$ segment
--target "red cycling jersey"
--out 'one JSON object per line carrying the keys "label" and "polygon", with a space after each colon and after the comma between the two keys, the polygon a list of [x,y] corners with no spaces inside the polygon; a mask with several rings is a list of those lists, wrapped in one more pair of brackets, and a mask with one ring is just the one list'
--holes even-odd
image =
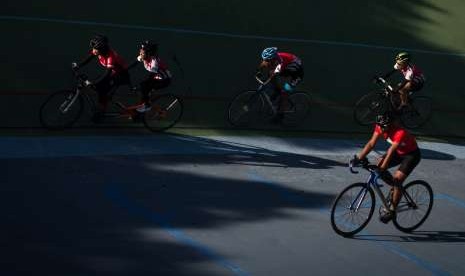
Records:
{"label": "red cycling jersey", "polygon": [[285,70],[288,65],[292,63],[295,63],[301,66],[302,62],[296,55],[289,53],[282,52],[278,52],[278,57],[279,63],[274,70],[274,73],[278,74],[281,73],[282,70]]}
{"label": "red cycling jersey", "polygon": [[118,55],[115,51],[110,49],[106,55],[105,56],[101,55],[98,55],[98,59],[101,65],[106,68],[111,69],[112,69],[112,76],[120,73],[127,70],[127,66],[126,62],[122,59],[122,57]]}
{"label": "red cycling jersey", "polygon": [[410,153],[418,148],[415,137],[406,130],[400,127],[391,127],[387,129],[383,132],[380,126],[376,124],[375,128],[374,133],[381,134],[386,141],[391,144],[394,143],[398,143],[399,145],[396,150],[398,155],[404,155]]}

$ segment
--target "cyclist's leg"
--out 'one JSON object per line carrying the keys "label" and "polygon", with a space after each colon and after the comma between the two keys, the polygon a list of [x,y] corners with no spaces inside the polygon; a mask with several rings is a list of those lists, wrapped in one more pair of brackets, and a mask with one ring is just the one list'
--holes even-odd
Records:
{"label": "cyclist's leg", "polygon": [[154,81],[153,74],[149,74],[144,80],[143,79],[139,85],[141,94],[141,103],[148,103],[150,100],[150,95],[152,88],[153,90],[154,83],[153,85]]}
{"label": "cyclist's leg", "polygon": [[95,89],[97,93],[98,97],[98,101],[97,112],[100,113],[104,113],[107,107],[110,100],[110,98],[109,94],[112,89],[114,86],[114,80],[110,77],[108,77],[95,84]]}
{"label": "cyclist's leg", "polygon": [[402,160],[399,167],[394,174],[393,178],[394,190],[392,201],[392,208],[395,210],[399,202],[402,195],[400,188],[402,184],[403,184],[405,180],[411,173],[421,160],[421,154],[419,149],[416,150],[403,156],[402,155]]}
{"label": "cyclist's leg", "polygon": [[154,75],[150,76],[145,80],[141,83],[141,89],[142,97],[141,99],[144,106],[143,108],[136,109],[140,112],[144,112],[149,110],[153,107],[151,105],[150,96],[152,91],[158,91],[161,89],[168,87],[171,83],[171,79],[169,78],[156,78]]}
{"label": "cyclist's leg", "polygon": [[[380,216],[380,220],[384,223],[388,222],[395,217],[396,213],[396,209],[399,203],[402,196],[401,188],[403,183],[408,176],[414,169],[421,159],[420,150],[418,149],[411,153],[401,156],[396,154],[393,158],[389,165],[392,166],[395,164],[400,164],[399,168],[395,171],[393,176],[389,175],[385,175],[383,179],[385,182],[392,186],[391,191],[392,195],[391,200],[391,204],[388,211]],[[387,182],[387,177],[389,179]]]}
{"label": "cyclist's leg", "polygon": [[399,109],[402,109],[403,107],[408,105],[408,98],[410,93],[421,90],[422,86],[423,88],[423,83],[419,82],[411,81],[407,81],[403,86],[399,88],[398,92],[399,92],[401,102],[400,105]]}

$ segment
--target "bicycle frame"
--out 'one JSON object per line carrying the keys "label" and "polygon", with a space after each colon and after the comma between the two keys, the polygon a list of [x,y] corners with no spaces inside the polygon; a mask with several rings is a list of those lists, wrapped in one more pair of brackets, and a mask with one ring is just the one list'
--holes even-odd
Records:
{"label": "bicycle frame", "polygon": [[[390,206],[389,205],[386,198],[380,188],[384,185],[378,183],[379,176],[374,169],[375,165],[367,165],[362,167],[370,172],[370,174],[366,182],[366,187],[362,190],[359,193],[355,199],[351,204],[350,209],[356,211],[358,210],[366,195],[368,188],[371,186],[379,198],[380,198],[385,209],[388,210]],[[400,187],[402,195],[406,200],[408,205],[413,208],[417,208],[416,204],[410,196],[404,189],[403,187]],[[352,164],[349,164],[350,170],[353,173],[358,173],[358,171],[354,170]],[[363,192],[363,196],[360,199],[358,203],[354,202],[360,197]],[[356,204],[356,208],[352,207]]]}
{"label": "bicycle frame", "polygon": [[[355,198],[354,202],[351,203],[350,209],[356,211],[358,210],[366,195],[367,191],[371,185],[377,195],[381,200],[386,210],[389,209],[389,206],[386,198],[380,188],[384,185],[378,183],[378,180],[380,176],[368,165],[363,167],[363,168],[367,169],[370,173],[370,174],[366,182],[366,187],[360,191],[356,198]],[[350,171],[355,174],[359,172],[355,170],[354,170],[352,164],[350,164]],[[357,204],[355,209],[352,207],[356,204],[354,203],[360,198],[358,204]],[[364,194],[361,198],[360,197],[362,193]],[[411,201],[410,197],[407,201]],[[402,191],[404,194],[403,190]]]}
{"label": "bicycle frame", "polygon": [[[381,77],[377,77],[376,79],[379,83],[383,84],[384,92],[384,94],[389,100],[391,107],[394,107],[394,104],[392,99],[393,93],[396,93],[394,89],[388,81]],[[408,95],[408,99],[410,103],[412,100],[411,95],[414,93],[411,91],[409,91],[407,97]]]}
{"label": "bicycle frame", "polygon": [[[88,93],[83,93],[82,90],[87,87],[84,83],[89,78],[84,74],[79,74],[75,71],[75,76],[78,81],[78,83],[75,89],[76,93],[74,93],[72,98],[70,102],[66,102],[59,108],[65,114],[74,103],[79,96],[82,96],[89,105],[90,107],[90,112],[95,113],[97,109],[96,103],[90,96]],[[129,114],[122,112],[109,112],[105,113],[105,117],[110,117],[114,118],[123,117]],[[123,111],[128,111],[128,109],[125,105],[120,102],[116,101],[112,103],[117,106]],[[113,95],[119,87],[113,87],[108,94]],[[65,108],[62,106],[66,104]],[[175,104],[173,103],[171,106]],[[95,89],[90,88],[93,90]]]}
{"label": "bicycle frame", "polygon": [[270,109],[272,110],[272,114],[273,116],[277,114],[278,113],[278,109],[273,103],[271,100],[270,96],[265,92],[269,89],[271,88],[267,87],[269,85],[272,78],[268,78],[266,81],[262,81],[258,76],[255,76],[255,78],[259,84],[258,88],[257,89],[257,93],[258,93],[263,96]]}

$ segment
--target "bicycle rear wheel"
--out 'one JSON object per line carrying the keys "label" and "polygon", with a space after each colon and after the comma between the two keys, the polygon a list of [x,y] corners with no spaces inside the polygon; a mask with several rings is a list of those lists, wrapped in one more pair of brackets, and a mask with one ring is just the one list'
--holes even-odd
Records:
{"label": "bicycle rear wheel", "polygon": [[373,214],[376,203],[375,195],[373,190],[371,187],[367,187],[367,183],[354,183],[345,188],[337,197],[334,202],[331,211],[331,224],[333,229],[336,233],[345,237],[351,236],[361,231],[369,222]]}
{"label": "bicycle rear wheel", "polygon": [[373,124],[375,121],[376,116],[384,113],[389,110],[390,104],[389,100],[383,95],[384,91],[375,91],[377,92],[372,92],[364,95],[356,102],[353,114],[354,119],[359,125],[365,126]]}
{"label": "bicycle rear wheel", "polygon": [[410,99],[410,104],[405,111],[401,114],[401,120],[404,126],[411,129],[418,128],[424,125],[430,118],[432,114],[432,99],[428,97],[424,96],[417,96],[419,97],[414,97]]}
{"label": "bicycle rear wheel", "polygon": [[162,131],[168,129],[172,127],[181,119],[183,112],[183,104],[180,98],[173,94],[165,94],[154,97],[152,100],[152,110],[143,113],[143,122],[146,128],[154,132]]}
{"label": "bicycle rear wheel", "polygon": [[74,123],[78,120],[82,113],[84,104],[81,95],[76,95],[77,92],[72,90],[61,90],[51,94],[42,105],[40,108],[39,115],[40,122],[43,127],[50,130],[59,130],[71,127]]}
{"label": "bicycle rear wheel", "polygon": [[405,185],[403,195],[397,207],[396,213],[396,217],[393,221],[394,226],[402,232],[410,232],[416,229],[422,225],[429,215],[433,205],[433,190],[427,182],[420,180],[416,180]]}
{"label": "bicycle rear wheel", "polygon": [[231,125],[240,127],[243,126],[247,126],[253,121],[257,119],[261,113],[264,107],[264,101],[261,95],[255,90],[250,90],[239,93],[229,104],[227,118]]}
{"label": "bicycle rear wheel", "polygon": [[284,112],[284,117],[282,123],[287,126],[296,126],[303,123],[309,112],[310,106],[310,98],[308,94],[304,92],[295,92],[289,96],[289,111]]}

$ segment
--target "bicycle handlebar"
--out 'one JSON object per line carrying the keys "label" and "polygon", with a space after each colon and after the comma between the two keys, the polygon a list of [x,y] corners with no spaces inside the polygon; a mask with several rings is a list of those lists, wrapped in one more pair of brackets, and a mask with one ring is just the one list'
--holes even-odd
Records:
{"label": "bicycle handlebar", "polygon": [[[365,163],[360,166],[361,167],[364,169],[368,170],[370,172],[374,172],[378,170],[378,166],[369,163]],[[358,165],[354,165],[353,162],[349,162],[349,166],[350,172],[354,174],[358,174],[359,172],[360,171],[353,169]]]}
{"label": "bicycle handlebar", "polygon": [[379,83],[383,84],[383,86],[387,89],[392,92],[393,90],[394,92],[394,89],[387,80],[386,80],[382,77],[377,76],[376,79],[375,77],[377,83]]}

